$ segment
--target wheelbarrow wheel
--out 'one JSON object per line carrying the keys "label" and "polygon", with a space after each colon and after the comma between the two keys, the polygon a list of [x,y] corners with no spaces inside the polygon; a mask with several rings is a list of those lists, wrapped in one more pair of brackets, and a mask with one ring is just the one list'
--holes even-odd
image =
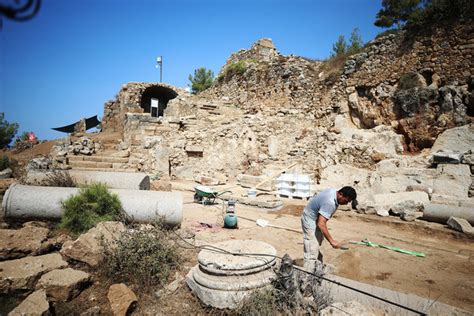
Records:
{"label": "wheelbarrow wheel", "polygon": [[202,197],[200,196],[196,193],[194,195],[194,202],[199,203],[203,202],[202,201]]}

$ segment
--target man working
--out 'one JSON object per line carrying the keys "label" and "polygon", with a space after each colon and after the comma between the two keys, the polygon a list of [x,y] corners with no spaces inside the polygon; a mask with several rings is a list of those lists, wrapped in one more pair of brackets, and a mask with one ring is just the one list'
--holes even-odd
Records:
{"label": "man working", "polygon": [[326,238],[333,248],[341,248],[341,246],[330,234],[327,227],[327,222],[333,215],[339,205],[344,205],[356,199],[357,195],[355,189],[349,186],[345,186],[339,190],[329,188],[322,191],[311,199],[304,209],[301,219],[304,241],[304,269],[310,272],[314,272],[316,267],[317,261],[323,262],[323,257],[320,251],[320,247],[324,238]]}

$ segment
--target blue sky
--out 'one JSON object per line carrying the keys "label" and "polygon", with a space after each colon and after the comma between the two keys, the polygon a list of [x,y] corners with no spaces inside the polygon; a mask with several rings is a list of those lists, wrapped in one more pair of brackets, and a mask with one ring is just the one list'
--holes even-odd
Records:
{"label": "blue sky", "polygon": [[0,112],[4,112],[8,122],[17,122],[20,126],[19,134],[24,131],[34,131],[40,139],[54,139],[66,135],[50,129],[72,123],[83,117],[98,115],[102,118],[104,102],[114,98],[122,84],[132,81],[159,82],[159,71],[155,66],[156,56],[163,55],[163,82],[180,87],[188,85],[188,77],[196,68],[205,67],[217,73],[231,54],[242,48],[249,48],[257,39],[265,37],[272,38],[277,49],[284,55],[291,54],[323,60],[329,56],[333,44],[342,33],[348,39],[353,28],[358,27],[365,43],[383,30],[372,25],[382,0],[213,0],[44,0],[37,16],[26,22],[19,22],[3,19],[3,28],[0,32]]}

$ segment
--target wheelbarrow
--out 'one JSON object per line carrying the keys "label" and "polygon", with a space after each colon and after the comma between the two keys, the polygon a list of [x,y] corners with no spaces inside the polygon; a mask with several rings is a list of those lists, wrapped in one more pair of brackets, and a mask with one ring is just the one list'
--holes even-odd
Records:
{"label": "wheelbarrow", "polygon": [[205,205],[209,205],[214,204],[216,198],[217,198],[225,193],[229,193],[232,191],[223,191],[219,192],[212,189],[208,187],[200,185],[194,187],[195,191],[194,197],[194,201]]}

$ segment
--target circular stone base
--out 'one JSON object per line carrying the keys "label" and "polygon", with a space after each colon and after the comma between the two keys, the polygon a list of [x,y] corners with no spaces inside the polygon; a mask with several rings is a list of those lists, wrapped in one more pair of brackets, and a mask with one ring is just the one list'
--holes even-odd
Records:
{"label": "circular stone base", "polygon": [[275,273],[271,268],[276,262],[276,251],[274,247],[264,242],[252,240],[232,240],[216,244],[206,249],[201,250],[198,256],[198,264],[190,270],[186,278],[186,282],[191,289],[204,303],[217,308],[236,308],[244,298],[252,294],[255,290],[270,286],[271,282],[275,277]]}
{"label": "circular stone base", "polygon": [[264,242],[252,240],[229,240],[212,245],[217,248],[210,248],[201,250],[198,256],[198,261],[201,268],[209,273],[223,275],[240,275],[253,273],[264,270],[275,264],[276,249],[272,246]]}

